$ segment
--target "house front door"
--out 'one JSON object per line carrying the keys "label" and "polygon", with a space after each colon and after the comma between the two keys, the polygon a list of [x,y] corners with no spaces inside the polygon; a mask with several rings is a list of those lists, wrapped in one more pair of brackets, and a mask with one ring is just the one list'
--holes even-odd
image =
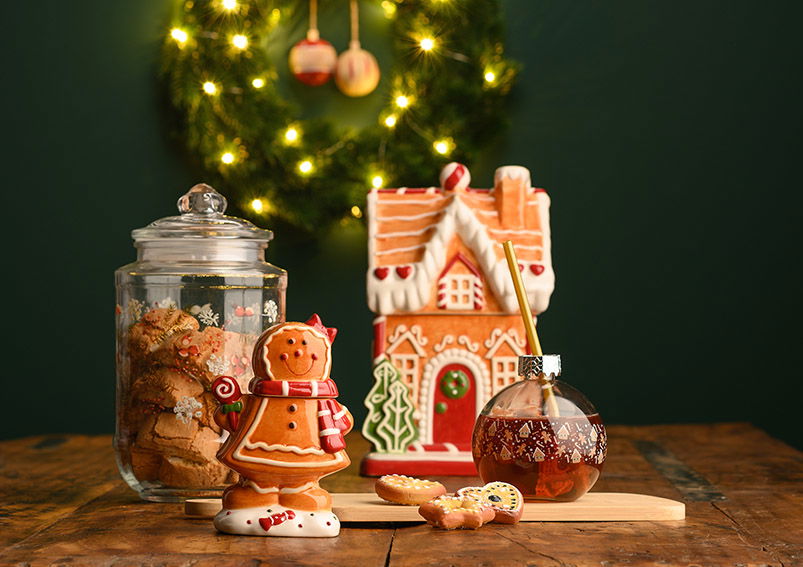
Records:
{"label": "house front door", "polygon": [[461,450],[470,450],[471,440],[475,418],[480,408],[476,408],[476,383],[474,375],[468,367],[459,363],[450,363],[441,368],[436,377],[433,413],[433,443],[451,443],[455,445]]}

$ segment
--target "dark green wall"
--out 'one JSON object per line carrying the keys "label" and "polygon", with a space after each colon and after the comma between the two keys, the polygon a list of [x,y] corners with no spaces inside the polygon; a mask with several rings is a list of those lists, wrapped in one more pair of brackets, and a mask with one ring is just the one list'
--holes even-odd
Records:
{"label": "dark green wall", "polygon": [[[546,349],[564,354],[565,378],[588,394],[609,422],[633,423],[747,420],[801,447],[803,436],[794,418],[800,410],[800,294],[798,248],[801,242],[800,139],[801,132],[800,3],[708,2],[586,2],[505,0],[509,54],[525,64],[509,110],[513,122],[504,143],[472,168],[477,187],[489,185],[494,166],[511,162],[531,167],[536,183],[550,190],[557,288],[540,328]],[[168,134],[169,120],[156,77],[157,58],[170,4],[165,0],[118,2],[17,2],[5,10],[2,44],[3,180],[6,203],[4,322],[6,329],[2,391],[7,413],[0,438],[50,432],[111,432],[114,413],[113,270],[135,257],[128,232],[172,211],[177,196],[199,178]],[[270,258],[290,271],[289,316],[300,319],[314,310],[340,329],[334,372],[355,411],[369,383],[370,316],[364,301],[365,234],[361,227],[337,230],[316,242],[279,225]]]}

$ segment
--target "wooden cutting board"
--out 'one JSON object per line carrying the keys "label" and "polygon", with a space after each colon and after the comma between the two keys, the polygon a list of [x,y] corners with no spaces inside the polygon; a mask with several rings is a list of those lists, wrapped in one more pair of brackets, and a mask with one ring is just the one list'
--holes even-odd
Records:
{"label": "wooden cutting board", "polygon": [[[685,505],[681,502],[653,496],[639,494],[591,492],[574,502],[561,503],[543,502],[525,503],[521,522],[593,521],[656,521],[681,520],[685,518]],[[393,504],[383,500],[373,493],[333,493],[333,511],[342,523],[351,522],[424,522],[423,518],[418,514],[418,507]],[[185,515],[197,517],[213,517],[221,508],[221,499],[190,499],[185,502]]]}

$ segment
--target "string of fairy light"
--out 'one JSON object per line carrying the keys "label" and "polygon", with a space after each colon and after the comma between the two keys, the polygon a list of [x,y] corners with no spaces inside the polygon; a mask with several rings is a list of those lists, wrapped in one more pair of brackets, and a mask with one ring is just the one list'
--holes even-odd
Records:
{"label": "string of fairy light", "polygon": [[[403,122],[428,144],[434,157],[448,159],[460,148],[453,135],[434,136],[417,125],[410,115],[411,110],[428,101],[419,98],[411,81],[400,81],[391,87],[386,108],[378,114],[378,125],[390,133]],[[216,77],[213,69],[207,69],[197,87],[203,96],[215,99],[228,93],[241,94],[245,87],[260,91],[266,87],[273,77],[269,70],[250,78],[250,85],[226,84],[221,77]],[[467,62],[469,57],[452,50],[440,41],[440,35],[423,25],[409,34],[408,41],[419,57],[438,57]],[[179,23],[168,30],[168,39],[180,50],[193,50],[202,41],[207,39],[222,40],[220,33]],[[222,143],[218,156],[219,168],[237,168],[250,158],[242,135],[231,136],[232,141]],[[237,58],[257,47],[251,32],[244,28],[227,36],[227,53],[233,64],[237,64]],[[323,155],[319,152],[300,155],[292,170],[302,179],[312,177],[324,164],[325,158],[340,149],[336,147]],[[503,83],[492,59],[482,66],[482,73],[478,80],[487,89],[499,88],[509,89],[515,74],[514,65],[507,64],[507,80]],[[293,120],[279,132],[279,142],[289,148],[304,150],[305,132],[303,120]],[[375,164],[368,169],[365,179],[365,187],[382,188],[389,179],[378,158]],[[213,0],[212,5],[225,17],[236,18],[245,3],[237,0]],[[263,196],[254,196],[249,201],[250,209],[257,214],[276,212],[270,200]],[[386,18],[394,19],[403,0],[383,0],[379,3]],[[282,18],[282,11],[276,7],[269,11],[268,23],[274,27]],[[361,204],[351,202],[350,214],[358,218],[362,216]],[[438,4],[456,3],[462,0],[423,0]],[[184,10],[193,8],[191,0],[184,3]],[[384,144],[379,153],[384,153]]]}

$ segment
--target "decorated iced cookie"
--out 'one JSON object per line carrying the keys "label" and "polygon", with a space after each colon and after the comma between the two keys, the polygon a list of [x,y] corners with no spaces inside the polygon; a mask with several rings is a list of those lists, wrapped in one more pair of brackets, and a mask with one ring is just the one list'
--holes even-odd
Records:
{"label": "decorated iced cookie", "polygon": [[465,498],[475,499],[484,506],[491,508],[494,512],[494,522],[514,524],[520,520],[523,512],[523,496],[515,486],[502,482],[492,482],[480,487],[465,487],[457,491],[456,495]]}
{"label": "decorated iced cookie", "polygon": [[419,479],[403,475],[392,475],[381,476],[375,483],[375,490],[378,496],[390,502],[407,505],[421,505],[439,496],[447,494],[444,486],[438,482]]}
{"label": "decorated iced cookie", "polygon": [[240,481],[226,489],[223,496],[223,508],[214,518],[214,524],[221,532],[248,535],[303,537],[333,537],[339,534],[339,522],[331,508],[331,495],[319,486],[319,480],[348,466],[350,462],[345,450],[344,436],[352,428],[352,415],[336,401],[338,389],[329,376],[331,366],[331,345],[337,330],[324,327],[319,317],[315,315],[305,323],[290,322],[277,325],[264,332],[255,344],[252,361],[255,376],[250,385],[251,394],[241,394],[236,380],[226,376],[219,377],[212,385],[212,391],[220,403],[214,417],[217,424],[231,433],[217,454],[219,460],[240,475]]}
{"label": "decorated iced cookie", "polygon": [[445,529],[476,529],[493,520],[495,513],[490,507],[485,506],[475,498],[466,498],[459,496],[453,496],[443,495],[419,506],[419,513],[431,525]]}

